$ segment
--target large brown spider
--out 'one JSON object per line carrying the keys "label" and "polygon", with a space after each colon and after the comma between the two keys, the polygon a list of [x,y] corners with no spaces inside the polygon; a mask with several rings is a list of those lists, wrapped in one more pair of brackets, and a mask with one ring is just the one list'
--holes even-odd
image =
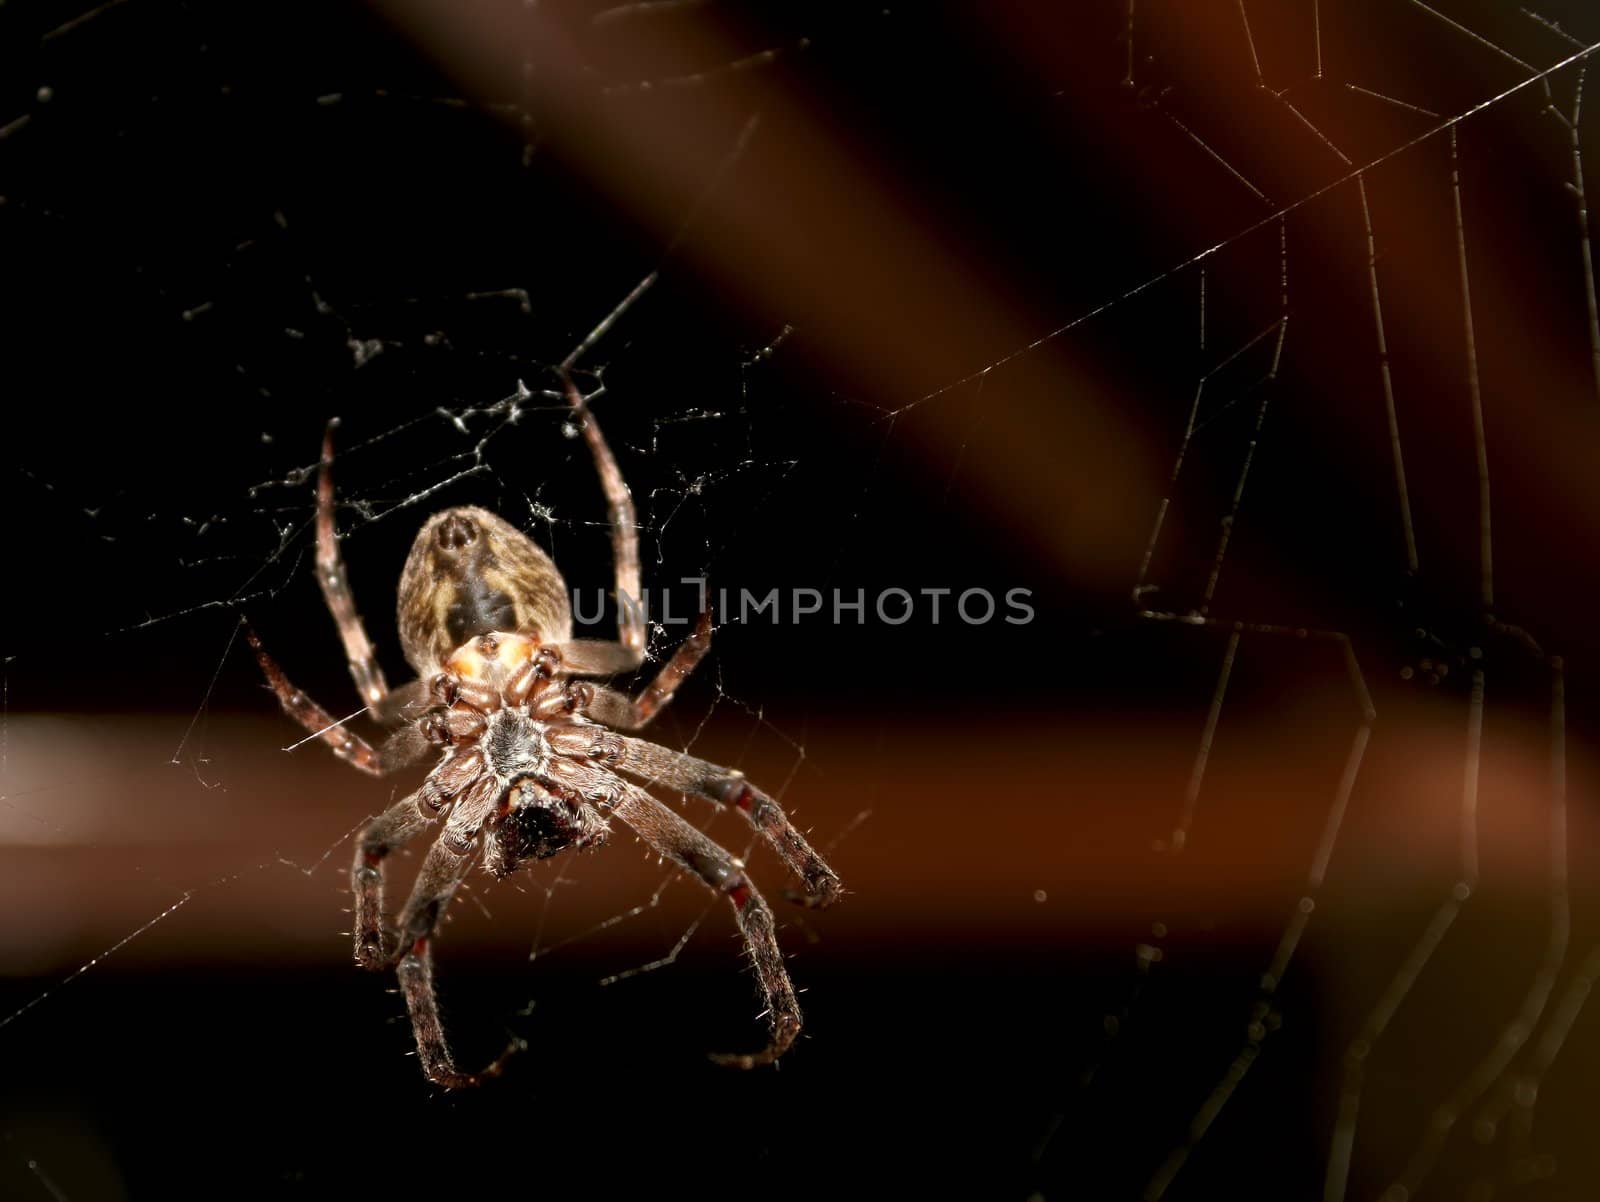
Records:
{"label": "large brown spider", "polygon": [[[729,899],[756,972],[771,1033],[763,1051],[713,1057],[740,1068],[772,1063],[793,1043],[801,1027],[801,1013],[779,950],[772,913],[736,858],[624,775],[735,807],[768,841],[803,885],[790,899],[819,908],[839,896],[839,880],[772,799],[747,782],[741,773],[609,729],[638,730],[650,722],[708,650],[711,632],[709,613],[636,699],[577,677],[607,677],[637,669],[644,661],[645,635],[635,517],[629,490],[582,394],[564,380],[609,503],[619,611],[619,641],[573,639],[567,585],[552,560],[514,526],[480,507],[453,507],[429,517],[413,543],[399,583],[398,622],[403,651],[419,679],[390,691],[353,603],[334,530],[331,423],[324,441],[318,483],[316,562],[319,584],[340,633],[355,686],[377,721],[399,727],[377,748],[347,729],[291,683],[247,627],[258,662],[287,714],[327,743],[339,758],[374,777],[393,773],[437,752],[441,756],[421,786],[364,828],[352,867],[355,960],[365,970],[396,967],[426,1077],[444,1088],[468,1087],[498,1073],[518,1042],[476,1075],[458,1070],[441,1028],[432,980],[431,942],[446,907],[476,860],[497,876],[567,849],[592,850],[607,842],[610,818],[620,819],[657,852]],[[396,924],[384,921],[382,864],[386,856],[437,820],[443,823]]]}

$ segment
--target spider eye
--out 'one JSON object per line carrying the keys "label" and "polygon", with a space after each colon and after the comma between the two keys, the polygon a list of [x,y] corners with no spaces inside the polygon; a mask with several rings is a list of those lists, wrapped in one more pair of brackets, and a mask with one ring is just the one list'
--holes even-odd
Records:
{"label": "spider eye", "polygon": [[435,531],[436,540],[440,548],[447,551],[456,551],[474,542],[478,535],[477,526],[471,519],[456,512],[439,523]]}

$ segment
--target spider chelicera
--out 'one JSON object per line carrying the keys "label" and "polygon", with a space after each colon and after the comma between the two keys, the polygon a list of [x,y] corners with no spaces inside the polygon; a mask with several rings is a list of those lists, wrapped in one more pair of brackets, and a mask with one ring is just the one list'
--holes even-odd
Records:
{"label": "spider chelicera", "polygon": [[[801,1027],[800,1010],[777,943],[773,914],[738,860],[628,777],[711,800],[742,812],[803,886],[787,896],[807,906],[824,907],[840,894],[839,880],[773,800],[735,771],[615,731],[641,729],[659,712],[710,647],[709,613],[637,698],[587,680],[633,671],[645,661],[645,636],[635,515],[629,491],[585,399],[570,380],[563,383],[592,455],[609,505],[619,613],[618,641],[574,639],[568,588],[552,559],[510,523],[479,507],[454,507],[431,516],[419,531],[402,572],[398,598],[399,639],[417,680],[390,690],[356,610],[334,532],[332,422],[324,440],[318,482],[316,566],[319,584],[339,631],[356,688],[378,722],[398,728],[377,748],[344,726],[290,682],[248,626],[247,638],[284,711],[356,769],[380,777],[439,755],[423,784],[368,825],[359,838],[352,870],[355,960],[362,969],[396,968],[426,1077],[444,1088],[466,1087],[498,1074],[519,1041],[477,1074],[459,1070],[441,1028],[433,985],[431,945],[439,922],[465,875],[479,860],[496,877],[567,849],[592,850],[607,842],[611,819],[621,820],[655,851],[730,900],[765,1002],[770,1038],[762,1051],[713,1057],[743,1069],[773,1062],[791,1046]],[[383,913],[383,863],[388,854],[437,822],[443,827],[426,854],[408,901],[392,926]]]}

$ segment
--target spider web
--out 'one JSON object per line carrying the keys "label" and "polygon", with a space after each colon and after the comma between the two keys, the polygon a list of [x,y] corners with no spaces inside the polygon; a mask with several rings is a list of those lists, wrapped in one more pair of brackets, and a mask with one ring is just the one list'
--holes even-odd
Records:
{"label": "spider web", "polygon": [[[459,898],[438,965],[452,1037],[491,1052],[505,1027],[547,1049],[505,1089],[594,1101],[586,1073],[721,1106],[775,1109],[787,1125],[727,1162],[744,1173],[797,1157],[824,1173],[870,1122],[873,1164],[939,1188],[965,1168],[1007,1196],[1579,1196],[1600,1174],[1584,1127],[1597,1044],[1585,1002],[1600,963],[1588,894],[1596,633],[1584,571],[1600,371],[1582,91],[1600,30],[1583,5],[1098,3],[1064,17],[1047,6],[953,6],[937,13],[663,3],[482,10],[455,24],[426,8],[228,10],[127,0],[98,7],[7,6],[0,161],[14,421],[6,457],[13,549],[0,730],[0,818],[11,912],[0,1033],[16,1071],[0,1097],[8,1189],[35,1197],[118,1196],[197,1180],[206,1154],[169,1133],[206,1117],[180,1087],[156,1088],[158,1129],[120,1091],[146,1040],[192,1071],[226,1048],[235,1107],[308,1106],[306,1120],[251,1180],[321,1184],[354,1171],[274,1057],[322,1057],[394,1094],[395,1116],[472,1139],[494,1097],[432,1109],[369,982],[346,973],[333,929],[350,838],[398,792],[342,773],[275,715],[237,636],[246,613],[298,685],[357,724],[336,640],[310,577],[312,485],[322,422],[337,414],[339,531],[359,603],[395,681],[392,581],[415,527],[445,504],[486,504],[539,539],[589,606],[611,580],[602,499],[554,382],[560,365],[577,369],[638,500],[654,662],[687,633],[700,579],[739,590],[865,595],[868,621],[720,615],[715,652],[651,737],[743,770],[791,809],[853,889],[837,914],[783,917],[813,1035],[780,1073],[730,1084],[689,1055],[755,1033],[726,913],[621,843]],[[938,622],[921,589],[1030,589],[1030,624]],[[736,821],[685,803],[777,895],[782,874]],[[919,598],[904,626],[873,615],[870,598],[895,587]],[[702,1118],[666,1115],[659,1144],[707,1136]]]}

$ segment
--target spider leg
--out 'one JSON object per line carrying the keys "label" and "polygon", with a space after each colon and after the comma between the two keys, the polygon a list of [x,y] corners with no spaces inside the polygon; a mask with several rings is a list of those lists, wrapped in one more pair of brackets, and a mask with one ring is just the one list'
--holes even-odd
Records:
{"label": "spider leg", "polygon": [[717,1062],[746,1069],[775,1062],[793,1043],[801,1028],[803,1018],[777,942],[775,922],[770,908],[744,872],[741,863],[692,824],[640,788],[607,773],[594,774],[607,779],[598,791],[616,799],[610,812],[634,830],[655,851],[698,878],[710,888],[725,895],[732,906],[765,1003],[769,1029],[769,1044],[757,1053],[712,1055]]}
{"label": "spider leg", "polygon": [[636,514],[630,492],[611,451],[583,396],[569,377],[563,374],[562,381],[568,400],[579,419],[584,437],[589,446],[609,507],[619,618],[619,638],[615,648],[615,666],[590,670],[573,667],[578,674],[609,675],[636,669],[644,660],[646,636],[645,618],[643,612]]}
{"label": "spider leg", "polygon": [[639,666],[642,657],[636,658],[623,644],[605,640],[576,639],[551,646],[561,657],[560,669],[563,675],[605,677],[631,672]]}
{"label": "spider leg", "polygon": [[369,707],[369,714],[379,725],[392,726],[414,721],[437,704],[430,692],[430,682],[419,679],[389,690],[377,704]]}
{"label": "spider leg", "polygon": [[397,925],[398,947],[404,951],[395,967],[411,1021],[424,1074],[434,1083],[448,1089],[471,1087],[499,1074],[508,1058],[525,1047],[521,1040],[512,1040],[500,1056],[476,1074],[463,1073],[456,1065],[440,1022],[433,979],[431,946],[437,927],[455,893],[482,850],[481,830],[499,799],[499,784],[489,777],[469,787],[454,803],[444,831],[429,849]]}
{"label": "spider leg", "polygon": [[336,623],[347,657],[350,674],[360,697],[370,707],[377,707],[386,697],[388,687],[355,605],[339,547],[334,521],[334,491],[331,471],[333,460],[333,432],[339,421],[335,418],[330,420],[325,430],[318,475],[316,531],[316,565],[318,582],[328,608]]}
{"label": "spider leg", "polygon": [[674,654],[651,682],[632,702],[633,721],[628,729],[638,729],[648,724],[661,709],[672,700],[679,685],[693,672],[710,648],[712,626],[710,610],[706,609],[701,612],[693,632],[677,649]]}
{"label": "spider leg", "polygon": [[383,776],[414,763],[427,754],[432,747],[413,724],[394,733],[380,748],[376,748],[336,719],[289,680],[279,666],[265,650],[254,630],[247,625],[244,633],[264,675],[286,714],[330,747],[338,757],[359,770],[374,776]]}
{"label": "spider leg", "polygon": [[[644,727],[671,701],[678,687],[694,670],[709,649],[712,631],[710,611],[703,611],[692,634],[680,646],[651,682],[636,698],[629,698],[618,691],[601,686],[585,685],[588,697],[577,711],[604,725],[623,730],[636,730]],[[569,643],[555,649],[561,654],[563,671],[574,674]]]}
{"label": "spider leg", "polygon": [[786,898],[812,908],[823,908],[835,901],[842,890],[838,876],[792,825],[780,804],[749,783],[742,773],[643,740],[581,727],[553,733],[551,744],[570,754],[582,754],[651,784],[686,792],[739,810],[775,850],[793,875],[804,885],[804,893],[786,892]]}
{"label": "spider leg", "polygon": [[397,935],[385,928],[383,920],[383,862],[390,852],[408,842],[428,826],[431,820],[418,806],[418,794],[414,793],[393,805],[365,828],[359,840],[351,873],[352,891],[355,897],[354,956],[360,967],[370,970],[382,969],[394,963],[397,953]]}
{"label": "spider leg", "polygon": [[431,846],[400,921],[400,936],[405,950],[396,967],[423,1070],[429,1080],[446,1089],[471,1087],[499,1074],[508,1058],[522,1048],[521,1041],[512,1041],[499,1057],[475,1075],[457,1069],[440,1021],[433,978],[431,942],[437,926],[462,879],[475,860],[478,849],[476,844],[464,854],[449,846],[444,836]]}

